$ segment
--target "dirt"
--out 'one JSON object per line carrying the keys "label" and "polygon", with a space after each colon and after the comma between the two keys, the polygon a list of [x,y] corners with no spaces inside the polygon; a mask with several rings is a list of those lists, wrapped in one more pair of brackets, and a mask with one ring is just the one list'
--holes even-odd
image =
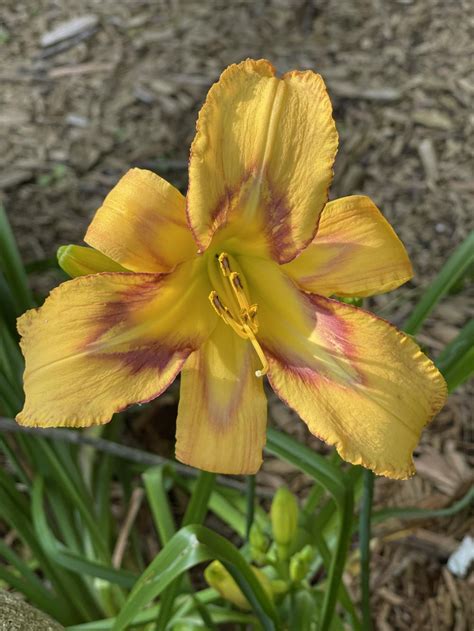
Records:
{"label": "dirt", "polygon": [[[377,298],[371,306],[400,325],[418,296],[473,226],[472,201],[472,108],[474,85],[469,73],[473,50],[469,30],[473,15],[469,1],[355,0],[321,2],[280,0],[237,2],[79,0],[75,3],[3,0],[0,30],[1,65],[0,70],[0,199],[5,205],[26,262],[53,257],[59,244],[81,241],[88,222],[108,190],[130,166],[150,167],[185,191],[188,149],[193,136],[196,114],[210,85],[227,64],[249,57],[267,57],[279,70],[311,68],[323,74],[328,86],[341,139],[332,197],[362,192],[371,196],[394,226],[409,251],[416,272],[415,279],[398,292]],[[445,560],[425,546],[409,547],[407,537],[378,543],[374,595],[378,629],[467,629],[467,579],[446,578]],[[466,386],[452,396],[446,408],[424,434],[418,454],[420,474],[408,483],[377,482],[377,503],[449,504],[459,495],[472,473],[472,387]],[[474,314],[474,295],[465,290],[443,302],[426,324],[419,339],[435,355]],[[437,536],[448,536],[458,543],[473,523],[464,515],[464,520],[447,519],[421,524]],[[274,421],[307,440],[304,428],[274,402],[270,409]],[[269,462],[260,483],[274,485],[291,478],[291,473]],[[54,43],[57,27],[66,21],[76,33]],[[53,276],[32,279],[39,291],[58,280]],[[445,467],[454,452],[460,471]],[[304,481],[293,480],[293,484],[304,490]]]}

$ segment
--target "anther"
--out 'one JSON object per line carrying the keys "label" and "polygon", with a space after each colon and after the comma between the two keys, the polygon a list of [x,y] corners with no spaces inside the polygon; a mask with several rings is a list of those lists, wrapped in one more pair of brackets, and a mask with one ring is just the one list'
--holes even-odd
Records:
{"label": "anther", "polygon": [[219,255],[218,259],[221,270],[224,276],[225,277],[229,276],[232,270],[231,269],[228,257],[228,255],[224,252]]}
{"label": "anther", "polygon": [[212,290],[209,295],[208,298],[212,305],[218,316],[222,318],[225,323],[230,326],[238,336],[244,339],[248,339],[248,335],[246,332],[242,323],[236,321],[229,309],[223,304],[218,295],[216,291]]}
{"label": "anther", "polygon": [[249,308],[249,304],[246,296],[244,290],[239,274],[236,272],[231,272],[229,276],[231,287],[238,302],[240,308],[246,311],[246,313]]}
{"label": "anther", "polygon": [[237,290],[242,291],[243,291],[243,287],[239,274],[236,272],[232,272],[230,276],[231,280],[231,281]]}
{"label": "anther", "polygon": [[209,295],[209,299],[213,307],[219,316],[221,316],[224,312],[224,307],[220,300],[220,299],[216,291],[212,290]]}

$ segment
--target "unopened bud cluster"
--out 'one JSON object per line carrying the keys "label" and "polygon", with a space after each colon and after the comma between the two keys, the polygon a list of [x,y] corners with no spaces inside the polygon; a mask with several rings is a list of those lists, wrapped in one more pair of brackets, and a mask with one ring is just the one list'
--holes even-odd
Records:
{"label": "unopened bud cluster", "polygon": [[[308,587],[307,580],[315,554],[311,545],[305,544],[304,530],[299,524],[299,510],[296,498],[286,487],[282,487],[276,493],[271,504],[269,520],[255,520],[250,530],[247,551],[254,565],[250,566],[260,584],[271,599],[278,602],[291,590]],[[243,610],[250,610],[250,605],[241,590],[228,571],[219,561],[214,561],[206,569],[204,575],[208,584],[219,592],[224,599]]]}

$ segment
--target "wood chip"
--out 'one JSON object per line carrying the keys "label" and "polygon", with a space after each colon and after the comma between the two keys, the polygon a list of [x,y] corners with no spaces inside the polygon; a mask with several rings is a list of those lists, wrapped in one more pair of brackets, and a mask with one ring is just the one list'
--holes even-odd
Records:
{"label": "wood chip", "polygon": [[461,601],[459,595],[457,586],[455,580],[445,566],[442,570],[442,575],[446,585],[451,597],[452,602],[457,609],[461,608]]}
{"label": "wood chip", "polygon": [[436,182],[438,178],[438,165],[437,158],[433,143],[430,138],[424,138],[418,146],[418,150],[426,175],[428,181],[432,182]]}
{"label": "wood chip", "polygon": [[385,600],[389,603],[395,606],[401,606],[404,601],[403,597],[402,597],[385,587],[383,587],[377,590],[377,594],[381,596]]}
{"label": "wood chip", "polygon": [[52,46],[67,39],[75,37],[84,33],[85,32],[92,32],[98,24],[98,16],[93,14],[84,14],[86,15],[79,16],[59,24],[53,29],[43,34],[40,40],[41,47],[47,47]]}
{"label": "wood chip", "polygon": [[412,117],[413,121],[425,127],[446,131],[450,131],[453,127],[453,122],[448,116],[439,111],[432,109],[428,110],[418,110],[412,113]]}
{"label": "wood chip", "polygon": [[359,99],[373,101],[391,102],[396,101],[402,98],[402,92],[398,89],[390,87],[375,87],[359,86],[346,82],[342,82],[331,80],[328,83],[329,92],[339,97],[354,99]]}

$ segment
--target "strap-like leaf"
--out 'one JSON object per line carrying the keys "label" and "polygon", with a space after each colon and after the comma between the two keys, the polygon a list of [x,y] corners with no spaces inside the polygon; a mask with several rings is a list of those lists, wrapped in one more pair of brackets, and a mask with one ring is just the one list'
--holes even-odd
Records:
{"label": "strap-like leaf", "polygon": [[459,245],[422,296],[403,328],[407,333],[413,335],[417,333],[425,319],[444,295],[448,292],[465,273],[468,268],[474,263],[474,231],[472,231],[464,241]]}
{"label": "strap-like leaf", "polygon": [[185,527],[178,531],[143,573],[131,593],[116,620],[112,631],[122,631],[139,612],[163,592],[170,583],[186,571],[198,564],[213,559],[217,559],[232,566],[249,588],[248,598],[264,629],[270,631],[278,628],[278,617],[274,607],[248,564],[237,549],[223,537],[202,526],[194,525]]}

